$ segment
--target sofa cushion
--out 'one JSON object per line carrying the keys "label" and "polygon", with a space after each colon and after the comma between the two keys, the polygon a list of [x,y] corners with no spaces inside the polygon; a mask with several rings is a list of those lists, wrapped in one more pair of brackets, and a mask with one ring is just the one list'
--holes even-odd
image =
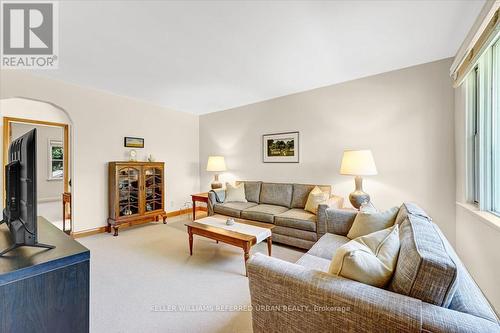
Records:
{"label": "sofa cushion", "polygon": [[430,222],[425,218],[415,215],[409,214],[400,226],[400,240],[401,246],[397,264],[392,281],[389,286],[389,290],[405,295],[416,298],[434,305],[443,306],[454,292],[456,283],[457,269],[456,265],[448,253],[440,236],[436,230],[437,226]]}
{"label": "sofa cushion", "polygon": [[359,237],[381,230],[385,229],[394,225],[395,219],[398,212],[398,207],[394,207],[384,212],[379,212],[371,213],[359,212],[356,216],[350,230],[347,235],[348,238],[353,239]]}
{"label": "sofa cushion", "polygon": [[259,203],[259,198],[261,190],[261,186],[262,182],[258,181],[237,181],[236,184],[244,183],[245,185],[245,193],[247,201],[258,203]]}
{"label": "sofa cushion", "polygon": [[298,229],[309,231],[316,231],[316,215],[301,209],[294,208],[287,211],[276,216],[274,222],[276,225],[281,226]]}
{"label": "sofa cushion", "polygon": [[326,259],[308,254],[309,253],[306,253],[295,263],[309,269],[317,270],[325,272],[328,272],[330,261]]}
{"label": "sofa cushion", "polygon": [[240,217],[252,220],[265,222],[270,223],[274,223],[274,216],[282,213],[288,210],[288,208],[280,206],[264,204],[260,204],[243,210]]}
{"label": "sofa cushion", "polygon": [[[314,188],[317,185],[302,184],[293,184],[293,191],[291,208],[304,208],[308,198],[309,194]],[[328,193],[328,198],[331,194],[331,186],[327,185],[318,185],[318,186],[323,192]]]}
{"label": "sofa cushion", "polygon": [[408,215],[409,214],[419,216],[424,218],[430,221],[432,221],[431,217],[422,209],[417,205],[414,203],[410,203],[405,202],[401,206],[396,217],[395,224],[400,224],[405,220]]}
{"label": "sofa cushion", "polygon": [[327,233],[320,238],[313,246],[308,252],[308,254],[323,258],[330,261],[338,248],[351,240],[343,236]]}
{"label": "sofa cushion", "polygon": [[261,187],[261,191],[260,195],[259,202],[263,204],[276,205],[290,208],[293,190],[293,184],[269,183],[262,183]]}
{"label": "sofa cushion", "polygon": [[225,203],[216,203],[213,208],[214,212],[220,214],[235,217],[240,217],[241,215],[241,211],[243,210],[251,207],[256,206],[256,204],[251,202],[229,202]]}
{"label": "sofa cushion", "polygon": [[329,273],[347,278],[380,288],[386,286],[392,276],[396,263],[400,246],[398,224],[392,227],[379,231],[357,238],[345,244],[338,248],[334,255],[329,269]]}

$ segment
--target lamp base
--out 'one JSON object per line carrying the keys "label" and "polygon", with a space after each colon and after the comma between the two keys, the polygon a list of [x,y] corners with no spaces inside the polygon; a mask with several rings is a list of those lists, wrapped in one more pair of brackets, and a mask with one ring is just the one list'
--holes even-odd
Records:
{"label": "lamp base", "polygon": [[211,188],[213,189],[217,189],[222,188],[222,183],[217,181],[215,181],[211,183]]}
{"label": "lamp base", "polygon": [[349,198],[350,202],[354,208],[359,209],[363,203],[367,203],[370,202],[370,197],[367,193],[363,191],[362,186],[362,177],[358,176],[355,177],[355,182],[356,188],[354,192],[350,193]]}
{"label": "lamp base", "polygon": [[211,188],[213,189],[217,189],[222,188],[222,184],[223,183],[219,182],[219,175],[217,174],[214,175],[214,180],[211,184]]}
{"label": "lamp base", "polygon": [[362,191],[355,191],[351,193],[350,192],[349,198],[351,205],[357,209],[359,209],[363,203],[367,203],[370,202],[370,196],[366,193]]}

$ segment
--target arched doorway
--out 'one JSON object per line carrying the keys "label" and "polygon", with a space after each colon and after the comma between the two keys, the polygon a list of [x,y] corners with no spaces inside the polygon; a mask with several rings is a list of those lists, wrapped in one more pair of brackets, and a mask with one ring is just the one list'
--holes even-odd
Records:
{"label": "arched doorway", "polygon": [[[72,150],[72,120],[65,110],[60,107],[48,102],[16,97],[0,100],[0,110],[2,118],[3,143],[2,147],[3,165],[7,164],[7,152],[10,142],[33,128],[37,128],[37,195],[38,215],[42,216],[70,235],[73,229],[71,208],[72,178],[72,160],[71,156]],[[5,201],[5,183],[2,176],[3,199],[1,207]]]}

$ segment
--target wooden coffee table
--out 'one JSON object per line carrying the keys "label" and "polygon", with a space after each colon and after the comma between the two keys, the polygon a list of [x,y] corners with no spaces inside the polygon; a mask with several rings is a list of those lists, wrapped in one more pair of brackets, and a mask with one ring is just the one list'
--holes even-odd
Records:
{"label": "wooden coffee table", "polygon": [[[187,230],[189,237],[189,243],[190,255],[193,255],[193,235],[196,235],[211,239],[242,248],[244,252],[245,270],[246,272],[247,262],[249,256],[250,248],[257,243],[257,237],[253,235],[243,233],[231,230],[227,230],[216,226],[204,224],[200,222],[195,221],[184,224],[187,226]],[[238,218],[234,218],[235,222],[238,223],[254,226],[270,230],[275,227],[273,224],[257,222],[247,220]],[[271,256],[272,251],[272,235],[266,238],[268,250],[268,255]],[[221,215],[213,215],[208,218],[216,218],[225,222],[228,217]]]}

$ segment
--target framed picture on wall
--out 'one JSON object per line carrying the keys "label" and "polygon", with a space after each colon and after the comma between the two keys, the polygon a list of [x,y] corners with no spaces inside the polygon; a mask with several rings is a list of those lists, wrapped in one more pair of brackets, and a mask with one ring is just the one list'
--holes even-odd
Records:
{"label": "framed picture on wall", "polygon": [[124,146],[130,148],[144,148],[144,138],[130,137],[124,137]]}
{"label": "framed picture on wall", "polygon": [[265,134],[262,141],[263,157],[263,163],[299,163],[299,132],[286,132],[288,133]]}

